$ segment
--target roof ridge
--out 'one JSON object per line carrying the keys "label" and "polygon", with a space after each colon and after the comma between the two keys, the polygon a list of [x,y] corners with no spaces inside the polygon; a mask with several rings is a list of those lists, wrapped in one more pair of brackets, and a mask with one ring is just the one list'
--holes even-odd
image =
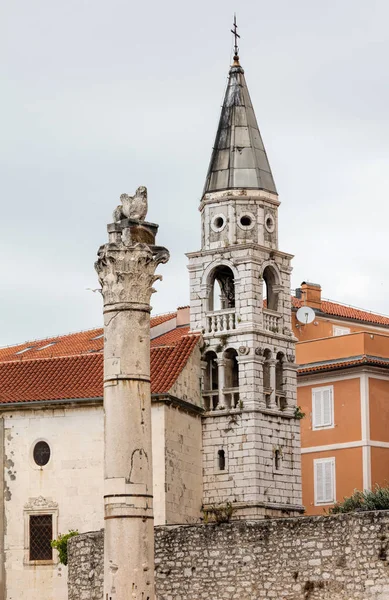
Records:
{"label": "roof ridge", "polygon": [[97,356],[102,355],[102,351],[96,352],[84,352],[76,354],[65,354],[60,356],[56,356],[37,358],[16,359],[12,360],[0,360],[0,365],[19,364],[26,364],[37,363],[60,360],[69,359],[89,357]]}
{"label": "roof ridge", "polygon": [[72,336],[86,333],[101,330],[103,330],[103,326],[99,326],[101,327],[96,327],[88,329],[70,332],[65,334],[60,334],[43,338],[32,339],[17,343],[7,345],[3,346],[0,346],[0,350],[4,350],[4,349],[27,345],[28,344],[43,342],[50,340],[55,340],[59,338],[63,338]]}

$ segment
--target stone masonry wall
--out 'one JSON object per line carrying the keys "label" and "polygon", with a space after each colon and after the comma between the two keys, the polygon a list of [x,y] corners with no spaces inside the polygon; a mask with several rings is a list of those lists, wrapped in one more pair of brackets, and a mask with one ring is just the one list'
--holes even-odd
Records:
{"label": "stone masonry wall", "polygon": [[[247,522],[242,521],[219,525],[169,526],[156,528],[156,580],[158,600],[263,600],[389,600],[389,510],[328,517],[304,517],[285,519],[262,520]],[[102,533],[80,535],[69,542],[69,600],[102,600],[101,576],[103,555],[102,546]]]}

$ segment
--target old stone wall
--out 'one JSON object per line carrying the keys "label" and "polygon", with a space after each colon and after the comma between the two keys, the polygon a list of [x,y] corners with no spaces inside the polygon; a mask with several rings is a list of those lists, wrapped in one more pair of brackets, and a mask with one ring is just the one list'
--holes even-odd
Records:
{"label": "old stone wall", "polygon": [[[244,522],[240,521],[219,525],[218,524],[156,527],[156,576],[158,600],[200,600],[211,598],[215,600],[255,600],[259,599],[292,600],[389,600],[389,511],[382,511],[329,517],[305,517]],[[69,600],[102,600],[101,574],[102,570],[102,532],[74,537],[69,544]]]}

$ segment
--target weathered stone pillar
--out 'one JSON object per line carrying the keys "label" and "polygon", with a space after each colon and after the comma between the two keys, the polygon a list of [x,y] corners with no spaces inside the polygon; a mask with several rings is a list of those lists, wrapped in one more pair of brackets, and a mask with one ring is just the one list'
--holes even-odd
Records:
{"label": "weathered stone pillar", "polygon": [[[155,275],[156,266],[167,261],[170,255],[166,249],[154,245],[158,226],[143,221],[147,210],[146,188],[139,188],[133,199],[125,195],[127,206],[122,195],[123,209],[119,206],[114,215],[116,222],[108,226],[109,243],[100,247],[95,265],[102,288],[104,304],[104,385],[105,438],[104,481],[105,548],[104,557],[104,600],[154,600],[154,549],[151,426],[150,367],[150,298],[154,281],[160,277]],[[139,204],[143,202],[144,211],[139,211]]]}
{"label": "weathered stone pillar", "polygon": [[277,408],[276,399],[276,359],[272,358],[268,360],[269,367],[270,373],[270,386],[271,390],[270,399],[270,407],[271,409],[275,409]]}

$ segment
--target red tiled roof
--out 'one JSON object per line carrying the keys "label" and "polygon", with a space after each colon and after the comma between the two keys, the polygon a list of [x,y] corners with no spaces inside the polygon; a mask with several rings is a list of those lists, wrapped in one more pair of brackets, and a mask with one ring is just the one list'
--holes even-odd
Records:
{"label": "red tiled roof", "polygon": [[[7,403],[84,398],[98,398],[103,396],[103,356],[101,352],[41,359],[7,360],[0,363],[0,403]],[[173,346],[151,348],[151,393],[167,393],[186,364],[193,350],[199,339],[199,335],[187,335],[183,332],[180,339]]]}
{"label": "red tiled roof", "polygon": [[328,361],[324,363],[307,366],[303,365],[298,368],[298,375],[302,375],[317,372],[329,371],[361,365],[369,365],[389,367],[389,361],[382,358],[364,355],[357,358],[352,358],[347,360],[335,361]]}
{"label": "red tiled roof", "polygon": [[[328,315],[333,316],[360,321],[371,323],[377,325],[389,326],[389,317],[381,315],[333,302],[332,301],[322,300],[321,305],[321,312]],[[303,301],[295,297],[292,297],[292,306],[297,309],[303,305]]]}
{"label": "red tiled roof", "polygon": [[88,355],[70,356],[57,358],[6,362],[0,363],[0,403],[8,403],[77,398],[93,398],[102,396],[103,388],[103,354],[90,354]]}
{"label": "red tiled roof", "polygon": [[177,317],[177,313],[176,311],[174,312],[158,315],[154,316],[156,317],[151,317],[151,322],[149,326],[154,327],[170,320]]}
{"label": "red tiled roof", "polygon": [[[27,360],[48,358],[64,356],[70,356],[95,352],[99,352],[103,350],[103,328],[99,328],[40,340],[32,341],[4,348],[0,348],[0,362],[19,360]],[[176,317],[176,312],[156,316],[151,318],[151,327],[155,327]],[[27,352],[19,353],[24,350]]]}
{"label": "red tiled roof", "polygon": [[199,335],[191,334],[193,335],[184,335],[174,346],[154,347],[151,350],[151,393],[166,393],[172,386],[188,360],[188,359],[199,340]]}
{"label": "red tiled roof", "polygon": [[151,347],[164,346],[170,346],[175,344],[180,341],[183,336],[188,334],[190,330],[189,326],[182,327],[176,328],[151,340]]}

